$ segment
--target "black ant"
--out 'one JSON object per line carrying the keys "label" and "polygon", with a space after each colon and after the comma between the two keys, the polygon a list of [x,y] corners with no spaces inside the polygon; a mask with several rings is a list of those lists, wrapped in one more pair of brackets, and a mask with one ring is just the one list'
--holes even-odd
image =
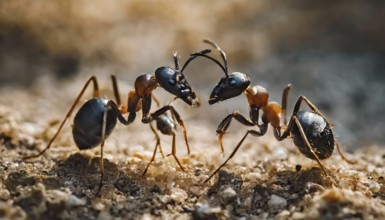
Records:
{"label": "black ant", "polygon": [[[200,56],[211,52],[210,48],[205,50],[191,54],[189,59],[188,59],[180,70],[179,65],[179,61],[176,53],[173,54],[175,69],[167,66],[159,67],[155,72],[155,76],[149,74],[145,74],[137,78],[135,82],[135,91],[130,91],[129,94],[128,105],[121,110],[122,113],[129,113],[128,122],[131,123],[136,118],[136,112],[140,110],[140,104],[142,107],[142,123],[150,123],[151,128],[156,137],[157,143],[152,157],[150,161],[142,175],[145,175],[151,163],[154,161],[158,146],[163,157],[164,156],[156,130],[152,127],[151,122],[155,120],[157,125],[157,129],[166,135],[173,135],[172,148],[172,153],[166,156],[172,155],[178,164],[182,171],[185,171],[176,155],[175,129],[175,125],[174,121],[176,120],[183,130],[184,137],[188,153],[189,156],[190,152],[190,148],[187,138],[187,132],[184,123],[179,114],[170,104],[165,106],[150,114],[149,112],[151,107],[152,95],[152,91],[156,89],[159,86],[163,88],[170,93],[176,96],[173,100],[180,98],[186,103],[191,106],[201,106],[195,94],[188,83],[183,74],[184,69],[186,68],[191,61]],[[164,114],[170,110],[173,120]]]}
{"label": "black ant", "polygon": [[[73,137],[77,147],[81,150],[91,149],[99,145],[101,146],[101,154],[100,161],[101,177],[98,189],[96,195],[100,192],[104,175],[103,149],[105,140],[111,134],[117,123],[117,119],[123,124],[127,126],[135,120],[136,112],[142,110],[143,115],[142,122],[149,123],[151,128],[155,135],[157,140],[157,144],[154,153],[160,145],[160,140],[155,130],[150,123],[156,120],[163,126],[158,126],[161,132],[167,134],[166,129],[174,127],[174,123],[164,118],[164,113],[170,111],[173,116],[181,127],[183,128],[185,141],[188,149],[188,153],[190,153],[187,137],[187,133],[182,120],[179,114],[171,105],[167,105],[159,109],[153,113],[149,113],[151,105],[152,93],[159,86],[176,96],[174,100],[179,98],[191,106],[195,105],[199,105],[199,101],[182,73],[189,63],[199,56],[210,52],[210,50],[205,50],[191,55],[180,71],[177,53],[174,54],[175,69],[168,67],[160,67],[155,72],[155,76],[150,74],[144,74],[138,77],[135,82],[135,90],[128,92],[127,106],[122,106],[118,89],[116,77],[113,75],[111,76],[116,104],[114,101],[102,98],[99,93],[99,88],[97,80],[95,76],[90,77],[85,84],[66,115],[55,134],[48,144],[42,151],[35,155],[24,157],[24,160],[38,157],[45,153],[51,146],[53,142],[57,137],[69,117],[70,117],[90,83],[93,82],[93,98],[82,105],[75,116],[72,131]],[[182,170],[184,170],[176,156],[176,150],[175,141],[173,141],[172,154]],[[127,120],[122,115],[129,113]],[[148,165],[143,174],[147,171]],[[153,157],[149,164],[154,160]]]}
{"label": "black ant", "polygon": [[[227,60],[225,52],[215,43],[205,39],[204,42],[210,44],[218,50],[223,60],[223,65],[217,60],[205,54],[200,55],[215,62],[224,71],[225,75],[215,87],[210,95],[209,102],[210,105],[221,101],[235,97],[243,93],[246,97],[249,104],[249,109],[250,120],[245,117],[236,111],[223,118],[216,131],[219,136],[219,141],[222,153],[224,151],[222,139],[228,128],[233,118],[245,126],[258,126],[260,131],[249,129],[237,145],[226,161],[209,176],[205,182],[209,181],[235,154],[242,144],[246,137],[250,134],[254,136],[262,136],[266,133],[269,123],[273,128],[275,138],[280,141],[292,136],[294,143],[303,155],[311,159],[316,160],[326,176],[328,176],[326,171],[320,160],[329,158],[332,154],[334,149],[334,145],[336,145],[339,153],[344,160],[350,163],[355,163],[346,158],[343,154],[339,146],[336,142],[330,124],[322,113],[304,96],[300,96],[294,108],[293,113],[288,123],[286,115],[287,99],[291,86],[290,84],[284,89],[282,97],[282,106],[275,102],[268,102],[268,93],[266,89],[258,85],[251,87],[249,78],[245,73],[235,72],[228,75]],[[309,106],[312,111],[300,111],[300,106],[303,101]],[[263,113],[261,118],[262,124],[258,124],[260,109]],[[281,127],[281,114],[283,118],[284,128]]]}

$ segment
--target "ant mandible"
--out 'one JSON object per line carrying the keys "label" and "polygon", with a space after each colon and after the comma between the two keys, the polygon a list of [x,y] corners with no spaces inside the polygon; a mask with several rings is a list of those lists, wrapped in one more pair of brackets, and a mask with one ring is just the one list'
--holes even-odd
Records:
{"label": "ant mandible", "polygon": [[[98,195],[101,189],[104,175],[104,168],[103,151],[105,140],[111,134],[117,123],[117,119],[123,124],[127,126],[135,120],[136,112],[142,110],[143,114],[142,123],[150,123],[154,120],[158,120],[164,128],[158,127],[162,133],[167,134],[167,127],[174,127],[170,120],[167,120],[162,116],[165,112],[170,111],[184,131],[184,136],[188,150],[190,153],[187,137],[187,133],[182,120],[178,113],[171,105],[167,105],[150,114],[152,91],[160,86],[172,94],[181,99],[190,105],[199,105],[199,101],[189,85],[182,72],[190,62],[201,54],[205,54],[210,52],[210,50],[202,50],[204,51],[192,54],[180,71],[176,52],[174,55],[175,69],[168,67],[160,67],[155,72],[155,76],[148,74],[144,74],[138,77],[135,82],[135,90],[128,93],[127,106],[122,106],[121,104],[116,77],[113,75],[111,76],[116,103],[112,100],[105,99],[100,96],[98,82],[96,76],[91,76],[84,85],[82,89],[67,113],[55,134],[44,149],[37,154],[24,157],[23,160],[39,157],[47,151],[59,134],[68,118],[70,117],[85,91],[92,82],[93,86],[93,96],[81,106],[74,118],[72,132],[75,143],[80,150],[90,149],[100,145],[101,151],[100,164],[101,176],[98,189],[96,195]],[[176,156],[175,141],[173,141],[173,147],[172,154],[183,171],[183,168]],[[156,137],[157,141],[154,156],[158,146],[160,147],[160,140],[154,128],[150,125]],[[122,115],[129,112],[127,120]],[[147,171],[148,165],[143,174]],[[154,160],[153,157],[149,164]]]}
{"label": "ant mandible", "polygon": [[[218,167],[204,182],[208,182],[235,154],[249,134],[256,136],[262,136],[266,133],[269,123],[273,128],[274,136],[279,142],[289,137],[293,137],[294,143],[302,154],[311,159],[316,160],[325,175],[329,176],[321,162],[321,160],[329,158],[332,154],[334,149],[335,144],[343,160],[349,163],[355,163],[346,158],[343,154],[338,144],[335,140],[331,129],[331,125],[322,113],[304,96],[300,96],[294,107],[293,113],[288,123],[286,115],[287,99],[291,87],[290,83],[284,90],[282,96],[282,106],[276,102],[268,101],[269,96],[267,90],[263,87],[258,85],[251,87],[249,78],[245,73],[235,72],[228,75],[227,60],[225,52],[215,43],[206,39],[204,42],[209,44],[218,50],[223,61],[223,64],[212,57],[205,54],[200,55],[215,62],[224,71],[225,75],[215,87],[210,95],[209,102],[210,105],[235,97],[243,93],[246,97],[249,105],[249,114],[250,120],[236,111],[225,117],[218,126],[216,131],[218,135],[222,153],[224,151],[222,139],[228,128],[233,118],[245,126],[258,126],[259,130],[249,129],[223,164]],[[300,111],[300,106],[303,101],[310,107],[311,111]],[[283,117],[283,122],[286,127],[282,133],[281,120],[281,114]],[[262,125],[258,124],[260,109],[263,113],[261,117]]]}

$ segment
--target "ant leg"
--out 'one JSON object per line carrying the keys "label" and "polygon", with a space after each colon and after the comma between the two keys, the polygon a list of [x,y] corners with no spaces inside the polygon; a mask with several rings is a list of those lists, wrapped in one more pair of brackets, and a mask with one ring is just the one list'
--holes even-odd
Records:
{"label": "ant leg", "polygon": [[134,90],[130,90],[128,94],[127,105],[127,110],[129,114],[128,117],[127,121],[130,123],[131,123],[135,120],[136,116],[136,112],[140,110],[142,108],[141,105],[142,104],[141,101],[142,101],[140,97],[138,96]]}
{"label": "ant leg", "polygon": [[[98,189],[96,195],[98,195],[99,194],[102,187],[103,180],[104,176],[104,147],[106,136],[107,116],[108,110],[107,108],[104,112],[103,116],[102,129],[102,137],[101,150],[100,165],[101,173],[101,177]],[[107,104],[112,110],[115,115],[122,124],[126,125],[126,126],[130,124],[132,122],[127,121],[123,116],[116,103],[115,103],[111,100],[109,100]]]}
{"label": "ant leg", "polygon": [[110,99],[107,103],[108,106],[110,107],[117,118],[123,125],[127,126],[132,123],[132,121],[126,120],[122,114],[119,108],[116,103],[115,103],[111,100]]}
{"label": "ant leg", "polygon": [[[182,119],[181,118],[180,114],[171,106],[170,106],[171,108],[170,109],[172,117],[175,122],[175,119],[182,128],[185,142],[188,153],[189,156],[190,154],[190,148],[187,136],[187,131],[184,125],[184,123]],[[174,144],[173,150],[174,148],[176,154],[176,149]],[[174,157],[176,157],[175,155]],[[176,130],[176,127],[175,128]],[[174,135],[175,137],[175,134]]]}
{"label": "ant leg", "polygon": [[167,105],[159,109],[153,113],[149,115],[145,118],[143,118],[142,122],[145,123],[149,123],[154,120],[161,115],[168,111],[172,111],[170,112],[175,115],[176,120],[181,127],[182,127],[185,141],[188,152],[188,156],[190,153],[190,149],[187,137],[187,133],[184,123],[179,114],[174,108],[174,107],[170,105]]}
{"label": "ant leg", "polygon": [[351,164],[353,164],[357,163],[357,161],[353,161],[349,159],[346,158],[343,153],[341,149],[340,148],[339,144],[335,141],[337,149],[342,159]]}
{"label": "ant leg", "polygon": [[175,116],[176,115],[172,114],[171,115],[173,121],[174,127],[174,128],[177,132],[177,126],[176,121],[177,121]]}
{"label": "ant leg", "polygon": [[228,128],[231,122],[232,118],[235,118],[237,121],[246,126],[255,126],[256,124],[256,122],[248,120],[242,115],[239,112],[235,111],[224,118],[221,122],[217,128],[216,132],[219,136],[218,137],[221,149],[221,153],[223,154],[224,153],[223,140],[222,140],[224,135],[225,135]]}
{"label": "ant leg", "polygon": [[305,144],[308,148],[316,160],[319,165],[326,176],[329,176],[326,171],[326,170],[322,164],[316,153],[314,152],[313,148],[309,142],[303,129],[301,124],[296,116],[293,116],[292,119],[296,124],[298,128],[301,135],[302,139],[305,143]]}
{"label": "ant leg", "polygon": [[38,157],[45,153],[51,146],[53,142],[57,137],[68,118],[70,117],[74,109],[80,100],[80,99],[83,95],[85,91],[91,82],[93,83],[93,97],[99,97],[99,89],[97,80],[95,76],[91,76],[87,81],[83,87],[79,94],[70,108],[61,124],[60,125],[57,131],[46,147],[39,153],[35,155],[27,156],[21,159],[25,160]]}
{"label": "ant leg", "polygon": [[160,138],[156,130],[153,126],[152,123],[148,123],[150,124],[150,127],[155,136],[156,142],[157,147],[159,145],[160,152],[163,158],[165,157],[163,152],[160,140]]}
{"label": "ant leg", "polygon": [[229,160],[233,157],[242,144],[243,142],[246,138],[248,134],[250,134],[254,136],[262,136],[266,133],[265,132],[261,132],[254,130],[249,129],[237,145],[231,154],[222,165],[221,165],[203,182],[206,183],[222,168],[222,167],[226,165]]}
{"label": "ant leg", "polygon": [[160,101],[153,95],[152,94],[152,99],[153,99],[157,106],[158,107],[160,107]]}
{"label": "ant leg", "polygon": [[331,124],[316,106],[309,101],[305,96],[300,96],[297,101],[293,111],[293,114],[295,114],[299,111],[301,103],[303,102],[301,101],[305,101],[310,108],[316,113],[322,117],[323,117],[326,122],[330,125],[331,125]]}
{"label": "ant leg", "polygon": [[282,114],[281,114],[283,118],[284,125],[287,125],[287,98],[289,93],[291,89],[291,84],[288,84],[284,90],[283,90],[281,106],[282,112]]}
{"label": "ant leg", "polygon": [[116,76],[112,74],[111,77],[112,82],[113,86],[113,90],[116,102],[116,103],[119,107],[121,105],[121,101],[118,87]]}
{"label": "ant leg", "polygon": [[172,155],[178,164],[181,169],[181,170],[185,172],[185,170],[178,159],[176,155],[176,135],[173,131],[172,136],[173,136],[172,145],[172,153],[166,156],[170,156]]}
{"label": "ant leg", "polygon": [[[155,159],[155,157],[158,146],[160,147],[160,142],[157,141],[153,154],[153,155],[150,161],[146,167],[142,175],[142,177],[146,175],[144,174],[146,174],[148,169],[151,164]],[[152,125],[150,123],[151,129],[153,129]],[[164,157],[162,150],[161,152],[163,157]]]}
{"label": "ant leg", "polygon": [[[130,91],[128,95],[127,106],[128,107],[124,107],[124,105],[120,111],[122,113],[126,113],[128,110],[129,114],[127,120],[129,125],[131,123],[135,120],[136,116],[136,112],[138,103],[140,98],[136,95],[135,91]],[[111,75],[111,79],[112,81],[114,94],[116,101],[117,106],[121,107],[121,101],[118,87],[117,80],[115,75]],[[154,96],[154,100],[157,102],[158,102],[155,97]]]}
{"label": "ant leg", "polygon": [[274,128],[273,132],[275,137],[278,141],[282,141],[288,137],[291,133],[293,125],[294,125],[294,119],[293,121],[294,114],[290,119],[289,123],[286,126],[286,128],[283,133],[281,133],[281,129],[277,128]]}
{"label": "ant leg", "polygon": [[145,95],[142,99],[142,123],[148,123],[153,120],[151,120],[149,122],[150,115],[150,111],[152,100],[152,96],[150,93],[149,95]]}
{"label": "ant leg", "polygon": [[[107,114],[108,110],[106,109],[104,112],[103,116],[102,131],[102,136],[101,151],[101,155],[99,164],[100,164],[101,175],[98,189],[96,193],[96,196],[98,196],[102,187],[103,180],[104,176],[104,156],[103,151],[104,153],[104,147],[106,136],[106,130],[107,118]],[[109,103],[111,102],[110,100]]]}
{"label": "ant leg", "polygon": [[[135,90],[132,90],[128,92],[127,105],[122,105],[119,103],[117,103],[119,107],[121,113],[124,114],[129,113],[127,121],[128,121],[131,123],[135,120],[136,116],[136,112],[140,110],[142,107],[141,108],[142,101],[140,97],[136,94]],[[115,93],[119,94],[117,88],[118,87],[114,88]],[[120,99],[118,94],[116,97],[117,101],[118,100]]]}
{"label": "ant leg", "polygon": [[[100,191],[101,190],[104,176],[104,147],[106,136],[107,116],[108,110],[107,108],[104,112],[103,117],[102,130],[102,134],[101,153],[100,162],[101,176],[99,186],[96,195],[99,195]],[[126,120],[125,119],[119,109],[119,108],[116,103],[115,103],[111,100],[109,100],[107,104],[112,110],[115,115],[122,124],[126,125],[126,126],[132,123]]]}

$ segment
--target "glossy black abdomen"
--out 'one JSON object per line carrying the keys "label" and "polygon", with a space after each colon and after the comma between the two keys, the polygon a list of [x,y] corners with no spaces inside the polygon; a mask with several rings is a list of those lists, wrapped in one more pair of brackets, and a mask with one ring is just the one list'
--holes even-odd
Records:
{"label": "glossy black abdomen", "polygon": [[74,119],[73,128],[73,133],[74,141],[80,150],[93,148],[102,143],[102,139],[103,114],[108,107],[107,117],[106,132],[106,138],[111,134],[117,122],[117,119],[113,112],[111,108],[106,105],[108,100],[101,98],[94,98],[87,101],[79,110]]}
{"label": "glossy black abdomen", "polygon": [[163,133],[161,134],[170,135],[171,135],[175,129],[174,123],[172,119],[165,115],[160,115],[156,120],[157,129]]}
{"label": "glossy black abdomen", "polygon": [[[334,137],[330,125],[326,122],[324,118],[317,114],[309,111],[299,111],[296,115],[301,125],[308,140],[319,159],[324,159],[328,158],[332,155],[334,148]],[[295,144],[298,148],[302,154],[311,159],[316,159],[307,146],[303,140],[296,124],[295,123],[292,131],[293,139]]]}

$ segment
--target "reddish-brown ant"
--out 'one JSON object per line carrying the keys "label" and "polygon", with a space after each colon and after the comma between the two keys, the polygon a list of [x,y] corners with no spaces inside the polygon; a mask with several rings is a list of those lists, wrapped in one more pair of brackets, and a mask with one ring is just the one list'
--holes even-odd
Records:
{"label": "reddish-brown ant", "polygon": [[[81,150],[90,149],[100,145],[101,149],[100,165],[101,177],[98,189],[96,195],[100,192],[104,175],[103,150],[105,139],[111,134],[117,123],[117,118],[123,125],[129,125],[135,120],[136,112],[142,110],[143,116],[142,123],[150,123],[155,120],[157,121],[157,127],[162,133],[170,135],[170,131],[174,126],[174,122],[163,115],[170,110],[172,115],[183,129],[184,136],[188,151],[190,153],[187,137],[187,133],[182,119],[177,111],[171,105],[167,105],[159,109],[153,113],[150,113],[152,93],[157,87],[162,87],[170,93],[176,96],[175,99],[179,98],[191,106],[200,104],[197,98],[184,76],[183,71],[191,61],[199,55],[209,53],[211,50],[205,50],[191,55],[180,71],[177,53],[174,54],[175,69],[170,67],[160,67],[155,72],[155,76],[150,74],[144,74],[138,77],[135,82],[135,90],[128,92],[127,106],[122,106],[119,94],[116,77],[112,75],[113,90],[116,101],[108,100],[100,97],[98,83],[96,77],[92,76],[85,84],[66,115],[55,134],[48,144],[42,151],[35,155],[25,157],[22,159],[29,159],[38,157],[45,153],[51,146],[53,142],[57,137],[67,120],[71,115],[76,107],[88,86],[93,82],[93,98],[82,105],[75,116],[72,131],[73,137],[77,147]],[[143,174],[144,175],[153,160],[158,146],[160,147],[160,140],[154,128],[150,125],[156,137],[157,143],[154,151],[154,155]],[[171,156],[173,156],[182,170],[184,170],[176,155],[175,137],[174,137]],[[129,113],[127,120],[122,115]]]}
{"label": "reddish-brown ant", "polygon": [[[317,162],[326,176],[327,172],[321,162],[321,160],[328,158],[332,155],[334,149],[334,145],[336,145],[339,153],[344,160],[350,163],[354,163],[344,156],[339,146],[336,142],[330,124],[322,113],[304,96],[300,96],[294,108],[293,113],[288,123],[287,122],[286,113],[287,99],[291,86],[290,84],[284,89],[282,97],[282,106],[275,102],[268,102],[268,93],[266,89],[258,85],[251,87],[249,78],[246,74],[237,72],[228,74],[227,61],[226,54],[216,43],[207,40],[203,41],[216,48],[219,52],[223,61],[223,65],[217,60],[205,54],[200,55],[213,61],[219,65],[225,74],[213,90],[209,99],[209,105],[214,103],[235,97],[243,93],[246,97],[249,104],[250,114],[250,120],[245,117],[236,111],[223,118],[216,131],[219,136],[219,142],[223,153],[223,146],[222,139],[228,128],[233,118],[245,126],[258,126],[259,130],[249,129],[223,164],[212,173],[205,182],[209,181],[235,154],[242,144],[246,137],[250,134],[254,136],[263,136],[266,132],[269,124],[273,127],[274,135],[277,140],[281,141],[289,137],[293,137],[293,141],[302,154],[309,158],[317,161]],[[300,106],[303,101],[309,106],[312,111],[300,111]],[[263,113],[261,119],[263,124],[258,124],[260,109]],[[281,126],[281,115],[283,116],[284,130]]]}

